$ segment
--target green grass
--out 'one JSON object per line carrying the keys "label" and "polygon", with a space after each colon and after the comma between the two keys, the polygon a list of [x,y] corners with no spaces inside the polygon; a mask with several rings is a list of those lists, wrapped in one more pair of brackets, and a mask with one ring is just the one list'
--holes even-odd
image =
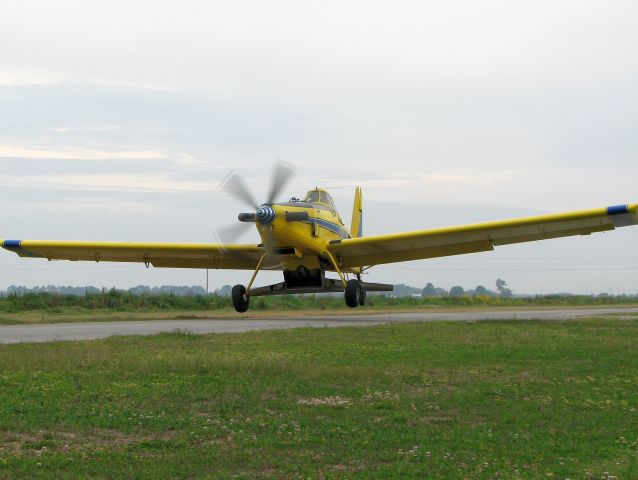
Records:
{"label": "green grass", "polygon": [[[187,297],[168,294],[156,295],[136,294],[112,290],[102,293],[79,296],[39,293],[13,294],[0,298],[0,324],[18,324],[105,321],[120,321],[162,319],[212,318],[238,318],[229,297],[212,296],[208,298],[201,296]],[[638,305],[638,297],[622,296],[607,297],[579,296],[566,297],[555,295],[521,298],[481,296],[475,297],[404,297],[398,298],[368,295],[366,307],[354,309],[346,308],[342,297],[287,295],[289,296],[257,297],[252,299],[250,309],[243,317],[253,317],[298,315],[301,311],[304,315],[377,313],[408,311],[444,311],[448,309],[489,308],[546,308],[604,306],[622,307]]]}
{"label": "green grass", "polygon": [[165,334],[152,337],[123,337],[91,342],[8,345],[0,347],[0,478],[447,478],[601,478],[605,472],[626,479],[638,478],[638,321],[608,318],[562,322],[527,322],[425,323],[356,328],[311,329],[216,335]]}
{"label": "green grass", "polygon": [[[51,293],[29,293],[0,296],[0,315],[6,318],[10,315],[26,313],[57,318],[64,316],[73,317],[78,315],[108,312],[115,316],[129,313],[192,312],[234,312],[230,297],[217,296],[181,296],[170,294],[151,295],[111,290],[100,293],[89,293],[83,296],[64,295]],[[547,295],[521,298],[517,297],[483,296],[403,297],[370,294],[367,298],[367,309],[451,307],[481,307],[600,306],[638,304],[638,297],[622,295],[616,296],[573,296]],[[250,309],[255,312],[278,311],[331,311],[344,309],[343,296],[309,295],[284,295],[280,296],[260,297],[252,298]]]}

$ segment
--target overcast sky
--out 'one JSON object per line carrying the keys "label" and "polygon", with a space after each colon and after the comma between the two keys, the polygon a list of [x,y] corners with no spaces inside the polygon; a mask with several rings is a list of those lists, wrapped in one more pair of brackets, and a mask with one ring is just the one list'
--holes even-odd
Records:
{"label": "overcast sky", "polygon": [[[316,185],[329,187],[348,223],[355,184],[364,187],[365,234],[375,234],[625,203],[638,202],[638,3],[630,1],[374,1],[166,2],[108,1],[3,2],[0,18],[0,238],[213,242],[215,229],[233,222],[243,206],[219,193],[219,182],[233,169],[240,169],[259,198],[265,198],[272,161],[280,157],[298,166],[298,174],[284,196],[300,196]],[[490,253],[377,267],[367,280],[470,288],[504,278],[517,293],[638,291],[638,227],[598,235],[503,247]],[[139,265],[53,263],[26,259],[0,252],[0,290],[12,284],[54,284],[128,287],[140,284],[204,284],[202,271],[146,269]],[[211,286],[249,281],[250,272],[210,272]],[[279,274],[263,274],[260,282],[279,281]],[[258,234],[252,232],[242,240],[254,243]]]}

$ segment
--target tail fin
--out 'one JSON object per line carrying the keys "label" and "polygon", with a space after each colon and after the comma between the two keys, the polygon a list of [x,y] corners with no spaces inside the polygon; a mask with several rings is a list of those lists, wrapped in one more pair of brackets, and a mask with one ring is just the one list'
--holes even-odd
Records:
{"label": "tail fin", "polygon": [[362,192],[361,187],[356,187],[355,192],[354,202],[352,216],[352,220],[350,232],[352,238],[362,237]]}

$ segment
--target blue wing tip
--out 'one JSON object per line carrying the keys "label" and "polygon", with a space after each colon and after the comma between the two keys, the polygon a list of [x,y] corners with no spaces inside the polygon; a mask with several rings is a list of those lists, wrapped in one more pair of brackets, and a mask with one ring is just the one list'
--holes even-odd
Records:
{"label": "blue wing tip", "polygon": [[629,206],[627,205],[614,205],[616,206],[611,206],[607,207],[607,214],[611,216],[614,215],[623,215],[629,213]]}
{"label": "blue wing tip", "polygon": [[635,214],[632,210],[629,205],[619,205],[607,207],[607,214],[615,227],[621,227],[630,226],[638,224],[638,219]]}
{"label": "blue wing tip", "polygon": [[21,247],[22,240],[3,240],[0,244],[4,249],[8,250],[17,254],[22,257],[43,258],[43,255],[36,253],[31,252]]}
{"label": "blue wing tip", "polygon": [[15,251],[19,249],[20,249],[20,245],[21,241],[19,240],[4,240],[2,243],[2,247],[8,250]]}

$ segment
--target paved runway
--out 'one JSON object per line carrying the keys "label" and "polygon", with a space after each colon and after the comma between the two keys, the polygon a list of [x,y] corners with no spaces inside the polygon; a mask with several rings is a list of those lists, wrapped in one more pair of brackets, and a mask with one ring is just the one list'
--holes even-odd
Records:
{"label": "paved runway", "polygon": [[599,315],[638,315],[638,307],[632,308],[576,308],[527,310],[505,309],[471,309],[466,311],[403,313],[328,316],[299,316],[283,318],[243,319],[239,316],[235,319],[151,320],[141,321],[113,322],[72,323],[0,326],[0,343],[45,342],[63,340],[83,340],[103,338],[115,335],[150,335],[162,332],[186,331],[199,334],[210,333],[233,333],[250,331],[310,327],[366,326],[379,324],[427,321],[466,321],[520,319],[551,319],[560,320]]}

